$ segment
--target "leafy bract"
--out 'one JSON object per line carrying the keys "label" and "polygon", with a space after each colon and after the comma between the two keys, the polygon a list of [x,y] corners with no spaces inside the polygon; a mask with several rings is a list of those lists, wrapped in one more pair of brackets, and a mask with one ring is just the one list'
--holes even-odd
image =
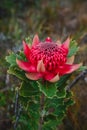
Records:
{"label": "leafy bract", "polygon": [[72,57],[71,56],[76,54],[78,50],[79,49],[75,40],[72,40],[70,44],[70,49],[69,50],[68,57]]}
{"label": "leafy bract", "polygon": [[44,93],[44,94],[46,97],[51,98],[55,96],[57,91],[57,87],[55,83],[51,83],[47,81],[43,84],[42,82],[38,82],[38,86],[41,92]]}
{"label": "leafy bract", "polygon": [[28,97],[32,96],[39,95],[40,91],[39,93],[38,88],[36,83],[32,85],[32,83],[30,82],[22,82],[20,90],[20,95],[24,97]]}
{"label": "leafy bract", "polygon": [[12,53],[8,56],[6,56],[6,61],[10,64],[11,68],[12,66],[16,66],[17,65],[16,62],[16,54]]}

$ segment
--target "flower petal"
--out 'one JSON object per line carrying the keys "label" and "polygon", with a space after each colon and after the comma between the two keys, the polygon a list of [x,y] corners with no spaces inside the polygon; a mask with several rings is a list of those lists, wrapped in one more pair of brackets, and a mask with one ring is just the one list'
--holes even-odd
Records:
{"label": "flower petal", "polygon": [[33,80],[37,80],[43,76],[39,73],[27,73],[25,74],[27,78]]}
{"label": "flower petal", "polygon": [[18,63],[19,68],[23,69],[24,71],[31,72],[36,72],[37,71],[35,67],[35,65],[34,67],[31,63],[23,61],[16,59],[17,65]]}
{"label": "flower petal", "polygon": [[40,72],[45,72],[45,67],[43,61],[44,60],[39,60],[41,61],[38,61],[37,67],[37,71]]}
{"label": "flower petal", "polygon": [[29,56],[31,51],[29,47],[26,43],[27,42],[23,41],[23,45],[24,53],[27,59],[29,60]]}
{"label": "flower petal", "polygon": [[70,40],[69,36],[64,43],[63,42],[62,47],[67,48],[65,49],[69,49]]}
{"label": "flower petal", "polygon": [[61,75],[62,75],[71,73],[76,70],[81,66],[82,66],[82,63],[78,64],[72,64],[74,65],[65,64],[64,66],[60,66],[58,71],[60,76]]}
{"label": "flower petal", "polygon": [[36,34],[33,39],[32,46],[34,46],[38,44],[39,42],[39,38],[37,34]]}
{"label": "flower petal", "polygon": [[73,64],[75,57],[74,55],[68,58],[66,63],[69,64]]}
{"label": "flower petal", "polygon": [[58,74],[50,80],[48,81],[51,82],[53,83],[58,81],[59,79],[59,75]]}
{"label": "flower petal", "polygon": [[44,79],[49,81],[50,80],[53,78],[54,78],[55,75],[53,73],[49,72],[45,72],[44,75]]}

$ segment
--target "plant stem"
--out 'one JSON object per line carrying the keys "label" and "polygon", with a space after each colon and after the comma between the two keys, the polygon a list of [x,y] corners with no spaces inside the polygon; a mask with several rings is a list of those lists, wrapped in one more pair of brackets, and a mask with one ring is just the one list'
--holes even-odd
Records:
{"label": "plant stem", "polygon": [[42,112],[43,114],[44,105],[44,101],[45,97],[43,93],[40,98],[40,114],[41,112],[40,116],[39,125],[39,129],[37,130],[42,130],[43,120],[43,116]]}

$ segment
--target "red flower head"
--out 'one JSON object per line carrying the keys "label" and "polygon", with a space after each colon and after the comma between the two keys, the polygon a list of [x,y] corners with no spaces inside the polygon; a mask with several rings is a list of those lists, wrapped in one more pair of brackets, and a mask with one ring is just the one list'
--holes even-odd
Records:
{"label": "red flower head", "polygon": [[20,68],[26,72],[25,74],[27,78],[31,79],[32,80],[37,80],[41,78],[45,79],[43,80],[48,80],[50,82],[54,82],[58,81],[60,76],[71,73],[76,70],[82,65],[80,64],[73,64],[74,58],[74,56],[67,58],[67,57],[69,50],[70,39],[69,38],[62,44],[61,44],[57,41],[58,42],[51,41],[53,40],[49,37],[43,42],[39,41],[38,35],[35,35],[33,39],[33,42],[31,47],[27,46],[29,45],[24,42],[26,41],[23,41],[24,53],[26,57],[27,61],[22,61],[17,59],[16,61],[19,67]]}

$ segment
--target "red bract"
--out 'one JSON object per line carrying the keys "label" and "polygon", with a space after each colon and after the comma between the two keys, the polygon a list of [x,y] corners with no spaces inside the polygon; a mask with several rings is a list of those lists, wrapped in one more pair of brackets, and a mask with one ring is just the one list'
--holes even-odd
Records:
{"label": "red bract", "polygon": [[73,64],[74,58],[74,56],[73,56],[69,58],[67,57],[69,50],[70,39],[69,38],[62,44],[61,45],[59,41],[56,42],[52,41],[53,40],[49,37],[43,42],[39,41],[38,35],[35,35],[33,39],[33,42],[31,47],[23,41],[24,54],[25,54],[27,61],[22,61],[17,59],[16,61],[19,67],[20,68],[26,72],[26,74],[25,72],[26,77],[32,80],[37,80],[41,78],[45,79],[43,80],[48,80],[50,82],[55,82],[59,80],[60,76],[71,73],[76,70],[82,65],[80,64]]}

